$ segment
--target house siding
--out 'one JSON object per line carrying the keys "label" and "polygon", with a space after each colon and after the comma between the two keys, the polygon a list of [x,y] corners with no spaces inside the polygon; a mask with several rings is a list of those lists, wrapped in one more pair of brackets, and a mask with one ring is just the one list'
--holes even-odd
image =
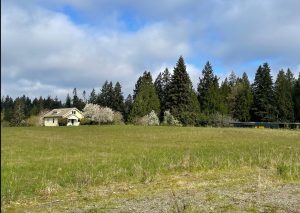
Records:
{"label": "house siding", "polygon": [[58,118],[44,118],[44,125],[47,126],[59,126],[58,123]]}

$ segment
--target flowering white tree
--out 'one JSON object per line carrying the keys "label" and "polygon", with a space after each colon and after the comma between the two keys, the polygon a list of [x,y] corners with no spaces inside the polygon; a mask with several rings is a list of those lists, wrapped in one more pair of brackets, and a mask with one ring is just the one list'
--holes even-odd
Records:
{"label": "flowering white tree", "polygon": [[179,121],[176,119],[174,117],[170,112],[169,110],[165,111],[164,114],[163,125],[178,126],[180,126],[181,125]]}
{"label": "flowering white tree", "polygon": [[100,124],[103,123],[111,123],[113,122],[114,114],[113,110],[107,107],[101,107],[98,105],[89,103],[88,105],[87,103],[83,110],[83,116],[84,114],[85,118],[90,119],[90,120]]}
{"label": "flowering white tree", "polygon": [[137,121],[137,124],[142,125],[156,126],[159,125],[159,119],[155,112],[152,110],[149,114],[144,116]]}

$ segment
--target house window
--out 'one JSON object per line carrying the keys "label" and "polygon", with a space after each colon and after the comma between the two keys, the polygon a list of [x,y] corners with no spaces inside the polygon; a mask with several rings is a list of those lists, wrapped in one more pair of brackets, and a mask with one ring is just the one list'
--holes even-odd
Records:
{"label": "house window", "polygon": [[53,117],[53,122],[54,124],[55,120]]}
{"label": "house window", "polygon": [[76,114],[76,112],[74,111],[72,111],[72,114]]}

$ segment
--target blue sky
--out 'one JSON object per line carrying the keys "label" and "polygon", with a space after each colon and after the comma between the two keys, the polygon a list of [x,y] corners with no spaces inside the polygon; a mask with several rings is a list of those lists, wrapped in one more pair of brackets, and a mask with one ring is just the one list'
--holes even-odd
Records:
{"label": "blue sky", "polygon": [[8,94],[14,97],[25,94],[32,97],[39,96],[57,96],[64,100],[67,93],[71,93],[75,86],[79,92],[86,90],[88,94],[94,87],[98,92],[105,80],[120,81],[125,95],[131,93],[138,77],[146,70],[150,70],[154,78],[167,67],[172,70],[179,56],[183,55],[187,64],[187,68],[195,87],[207,60],[212,63],[215,73],[223,80],[232,71],[239,75],[246,71],[252,81],[258,65],[269,61],[274,81],[279,70],[290,68],[297,77],[300,70],[300,14],[298,10],[300,6],[300,0],[213,0],[209,1],[201,0],[171,0],[149,1],[127,0],[118,1],[100,0],[26,0],[2,0],[1,17],[1,28],[2,32],[1,41],[1,91],[2,95]]}

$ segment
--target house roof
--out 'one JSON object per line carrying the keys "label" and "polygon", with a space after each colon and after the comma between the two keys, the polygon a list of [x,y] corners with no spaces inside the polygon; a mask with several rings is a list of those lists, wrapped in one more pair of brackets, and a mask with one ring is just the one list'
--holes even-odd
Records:
{"label": "house roof", "polygon": [[43,117],[61,117],[66,114],[72,110],[76,110],[80,112],[77,108],[61,108],[57,109],[54,109],[44,115]]}

